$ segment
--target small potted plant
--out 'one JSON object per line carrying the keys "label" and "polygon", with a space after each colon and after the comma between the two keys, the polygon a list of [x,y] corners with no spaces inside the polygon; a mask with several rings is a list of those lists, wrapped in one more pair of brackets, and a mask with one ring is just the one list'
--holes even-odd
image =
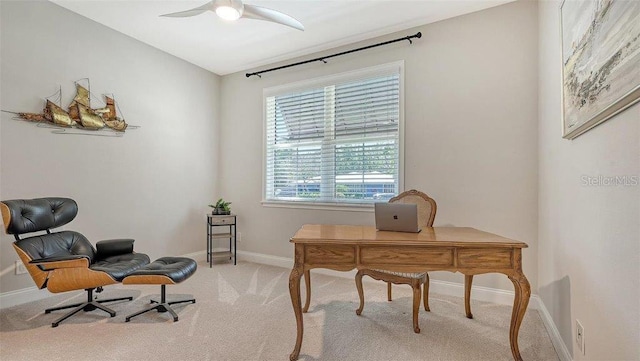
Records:
{"label": "small potted plant", "polygon": [[231,210],[230,207],[231,202],[224,201],[224,199],[220,198],[216,203],[215,205],[211,204],[208,206],[213,208],[212,214],[215,215],[229,215]]}

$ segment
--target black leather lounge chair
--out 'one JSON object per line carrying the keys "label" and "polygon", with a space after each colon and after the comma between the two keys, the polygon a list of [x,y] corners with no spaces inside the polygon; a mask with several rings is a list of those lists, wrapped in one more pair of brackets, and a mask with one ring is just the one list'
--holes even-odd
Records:
{"label": "black leather lounge chair", "polygon": [[[100,303],[133,299],[130,297],[97,300],[93,300],[93,291],[101,292],[103,286],[119,283],[127,276],[150,262],[148,255],[133,252],[134,239],[116,239],[96,242],[96,248],[80,233],[72,231],[51,232],[52,229],[65,225],[74,219],[78,211],[77,203],[73,199],[63,198],[40,198],[38,199],[1,201],[0,206],[6,234],[13,234],[16,240],[13,245],[20,258],[38,287],[42,289],[46,287],[51,292],[56,293],[84,289],[87,293],[87,302],[46,309],[45,313],[63,309],[73,308],[73,310],[53,322],[51,327],[57,327],[59,323],[82,310],[89,311],[100,309],[114,317],[116,312]],[[21,235],[40,232],[21,239]]]}

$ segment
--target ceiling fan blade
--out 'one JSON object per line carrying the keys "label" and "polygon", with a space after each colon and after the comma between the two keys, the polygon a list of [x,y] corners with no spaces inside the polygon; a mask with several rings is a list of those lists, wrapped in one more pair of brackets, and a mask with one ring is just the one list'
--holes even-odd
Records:
{"label": "ceiling fan blade", "polygon": [[209,10],[213,10],[213,7],[214,1],[210,1],[202,6],[187,10],[178,12],[160,15],[160,16],[165,17],[190,17],[198,15],[204,12]]}
{"label": "ceiling fan blade", "polygon": [[299,30],[304,31],[304,26],[297,20],[290,16],[280,12],[270,9],[262,7],[251,5],[244,4],[244,11],[241,17],[246,18],[255,19],[269,21],[277,23],[291,27]]}

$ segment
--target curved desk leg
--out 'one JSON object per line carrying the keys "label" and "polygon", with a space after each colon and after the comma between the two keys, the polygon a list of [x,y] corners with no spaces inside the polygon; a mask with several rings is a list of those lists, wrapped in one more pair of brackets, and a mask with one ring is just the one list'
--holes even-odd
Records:
{"label": "curved desk leg", "polygon": [[356,315],[361,315],[362,311],[364,307],[364,295],[362,282],[362,278],[364,274],[364,270],[358,270],[358,271],[355,278],[356,287],[359,295],[359,298],[360,302],[359,307],[356,311]]}
{"label": "curved desk leg", "polygon": [[306,301],[304,306],[302,310],[303,313],[307,313],[308,310],[310,305],[311,290],[310,279],[310,271],[308,270],[304,272],[305,285],[306,289]]}
{"label": "curved desk leg", "polygon": [[513,308],[510,327],[510,344],[513,357],[515,361],[523,361],[519,351],[518,342],[518,333],[528,305],[530,297],[530,285],[527,279],[524,275],[521,270],[508,278],[514,283],[515,295]]}
{"label": "curved desk leg", "polygon": [[412,279],[412,283],[411,285],[413,289],[413,316],[412,314],[414,331],[416,333],[420,333],[419,322],[419,311],[421,300],[421,293],[422,291],[420,285],[420,279]]}
{"label": "curved desk leg", "polygon": [[290,355],[290,360],[292,361],[297,360],[300,352],[303,335],[303,319],[301,303],[300,286],[300,280],[303,274],[302,267],[301,265],[294,265],[289,278],[289,285],[290,295],[297,325],[297,336],[294,349]]}
{"label": "curved desk leg", "polygon": [[430,311],[429,302],[428,304],[429,290],[429,285],[430,281],[428,273],[425,273],[424,283],[423,287],[423,299],[424,307],[425,311],[429,312]]}
{"label": "curved desk leg", "polygon": [[470,319],[474,318],[471,312],[470,300],[471,290],[473,279],[473,275],[465,275],[465,309],[466,317]]}

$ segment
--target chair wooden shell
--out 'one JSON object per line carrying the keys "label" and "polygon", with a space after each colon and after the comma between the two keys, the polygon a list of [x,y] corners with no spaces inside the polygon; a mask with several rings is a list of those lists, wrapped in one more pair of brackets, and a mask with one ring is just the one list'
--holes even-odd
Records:
{"label": "chair wooden shell", "polygon": [[[421,288],[424,284],[422,297],[425,311],[429,311],[428,299],[429,283],[429,277],[427,272],[411,273],[380,270],[361,269],[357,272],[355,280],[359,295],[360,301],[360,305],[356,313],[360,315],[364,307],[364,294],[362,284],[362,276],[367,275],[375,279],[387,282],[388,301],[392,301],[392,283],[399,284],[409,284],[413,289],[413,325],[415,333],[420,333],[418,321],[418,316],[421,298]],[[418,212],[418,223],[421,228],[432,227],[435,217],[437,209],[436,202],[425,193],[413,189],[404,192],[389,200],[390,203],[399,203],[416,204]]]}

